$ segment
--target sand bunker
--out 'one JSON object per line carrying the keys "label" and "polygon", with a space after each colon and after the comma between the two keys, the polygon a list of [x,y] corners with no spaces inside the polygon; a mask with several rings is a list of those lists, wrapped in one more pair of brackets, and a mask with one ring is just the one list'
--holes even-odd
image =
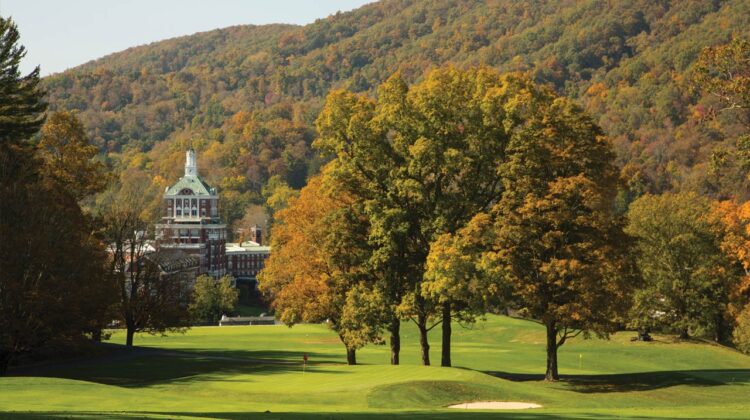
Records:
{"label": "sand bunker", "polygon": [[534,403],[514,402],[484,401],[486,402],[472,402],[453,405],[449,406],[449,408],[460,409],[518,409],[541,408],[542,406]]}

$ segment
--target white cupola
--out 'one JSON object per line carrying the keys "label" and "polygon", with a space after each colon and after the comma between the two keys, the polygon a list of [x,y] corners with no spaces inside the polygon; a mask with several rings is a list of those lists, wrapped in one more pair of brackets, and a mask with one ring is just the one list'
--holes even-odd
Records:
{"label": "white cupola", "polygon": [[186,153],[185,176],[198,176],[197,170],[196,155],[195,151],[191,148]]}

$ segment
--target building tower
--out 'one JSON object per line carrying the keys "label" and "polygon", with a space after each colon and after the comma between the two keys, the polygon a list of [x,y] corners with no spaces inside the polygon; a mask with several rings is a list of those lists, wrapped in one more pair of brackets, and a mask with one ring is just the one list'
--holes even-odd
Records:
{"label": "building tower", "polygon": [[186,152],[185,173],[176,184],[166,189],[163,200],[163,211],[161,222],[156,225],[156,248],[179,249],[188,254],[196,256],[200,259],[200,274],[208,274],[217,278],[226,274],[226,225],[221,222],[218,211],[218,195],[216,189],[209,186],[198,174],[196,152],[191,149]]}
{"label": "building tower", "polygon": [[259,245],[263,245],[262,242],[262,229],[258,225],[254,225],[254,226],[250,228],[250,238],[251,240]]}

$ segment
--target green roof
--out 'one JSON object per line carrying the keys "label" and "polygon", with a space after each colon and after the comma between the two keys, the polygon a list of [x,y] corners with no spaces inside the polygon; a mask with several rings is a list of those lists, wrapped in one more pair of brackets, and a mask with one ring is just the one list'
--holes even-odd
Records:
{"label": "green roof", "polygon": [[193,195],[212,195],[211,191],[212,189],[205,181],[198,176],[186,175],[181,178],[177,183],[167,189],[165,195],[180,195],[180,192],[185,189],[189,189],[193,191]]}

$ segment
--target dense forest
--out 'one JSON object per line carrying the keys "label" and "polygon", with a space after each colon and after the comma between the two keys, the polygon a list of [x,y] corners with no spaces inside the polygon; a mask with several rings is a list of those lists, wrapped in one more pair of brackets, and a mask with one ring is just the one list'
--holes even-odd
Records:
{"label": "dense forest", "polygon": [[242,26],[221,29],[132,48],[43,79],[51,109],[76,111],[106,163],[120,173],[146,172],[160,189],[180,175],[184,150],[190,145],[199,151],[201,173],[222,192],[225,218],[232,224],[245,216],[249,204],[263,204],[281,188],[301,188],[323,163],[310,146],[316,135],[314,121],[328,92],[337,88],[377,95],[376,87],[397,70],[408,83],[421,81],[426,70],[448,64],[461,68],[487,64],[502,71],[525,71],[540,83],[547,84],[584,107],[612,139],[626,184],[620,198],[624,206],[641,193],[688,190],[718,198],[747,197],[746,179],[739,165],[730,159],[740,127],[721,113],[713,117],[718,101],[691,83],[695,63],[702,48],[726,43],[734,37],[746,38],[750,32],[750,3],[744,0],[682,1],[544,1],[529,3],[510,0],[446,0],[423,2],[412,0],[385,0],[345,13],[339,13],[302,27],[290,25]]}

